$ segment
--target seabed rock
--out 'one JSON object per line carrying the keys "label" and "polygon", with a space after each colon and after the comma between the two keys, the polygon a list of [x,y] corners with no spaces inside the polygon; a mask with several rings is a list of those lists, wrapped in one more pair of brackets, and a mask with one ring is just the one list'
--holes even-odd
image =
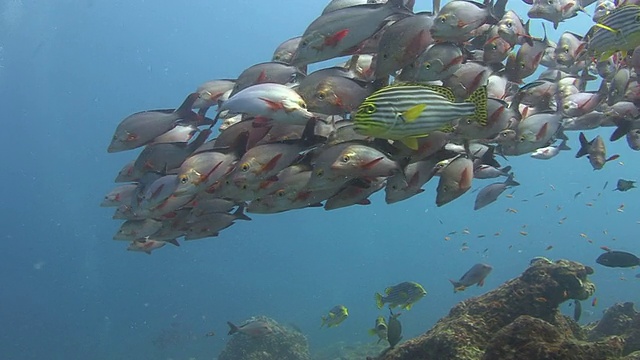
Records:
{"label": "seabed rock", "polygon": [[268,323],[273,332],[270,334],[259,336],[252,336],[240,333],[233,334],[218,357],[218,360],[311,360],[307,340],[303,334],[296,330],[279,324],[274,320],[264,316],[256,316],[246,321],[245,323],[256,321],[264,321]]}
{"label": "seabed rock", "polygon": [[603,337],[618,336],[624,340],[623,354],[627,355],[624,360],[640,359],[640,313],[635,310],[632,302],[621,303],[615,304],[606,310],[601,320],[596,323],[589,324],[585,327],[588,332],[588,340],[598,339]]}
{"label": "seabed rock", "polygon": [[591,360],[622,359],[626,341],[622,336],[595,337],[587,341],[586,334],[574,321],[560,313],[558,305],[570,299],[585,300],[594,294],[596,286],[587,279],[594,270],[576,262],[561,260],[554,262],[542,259],[535,262],[519,277],[511,280],[484,295],[463,301],[452,308],[449,315],[439,320],[433,328],[421,336],[407,341],[380,355],[377,360],[546,360],[579,360]]}

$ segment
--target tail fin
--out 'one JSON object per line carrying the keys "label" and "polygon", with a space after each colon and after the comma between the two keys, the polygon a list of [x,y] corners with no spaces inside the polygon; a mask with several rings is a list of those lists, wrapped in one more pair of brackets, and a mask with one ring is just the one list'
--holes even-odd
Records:
{"label": "tail fin", "polygon": [[504,184],[508,186],[518,186],[521,184],[514,180],[513,179],[514,175],[513,171],[512,174],[511,172],[505,181]]}
{"label": "tail fin", "polygon": [[171,240],[165,241],[172,244],[176,246],[180,246],[179,241],[178,243],[177,239],[173,239]]}
{"label": "tail fin", "polygon": [[181,119],[185,120],[186,122],[191,121],[196,121],[197,124],[198,116],[192,110],[193,105],[198,98],[199,94],[195,92],[188,95],[179,108],[174,111],[179,117]]}
{"label": "tail fin", "polygon": [[245,206],[244,205],[240,205],[237,210],[233,212],[233,214],[236,220],[253,220],[245,214],[244,213]]}
{"label": "tail fin", "polygon": [[507,166],[505,167],[504,167],[500,169],[503,173],[504,174],[508,176],[509,176],[509,172],[511,171],[512,167],[513,166]]}
{"label": "tail fin", "polygon": [[574,157],[579,158],[585,155],[589,152],[590,143],[586,138],[583,132],[582,131],[579,135],[580,145],[581,146],[579,150]]}
{"label": "tail fin", "polygon": [[454,293],[464,290],[465,288],[461,283],[450,279],[449,281],[451,282],[454,288]]}
{"label": "tail fin", "polygon": [[376,293],[375,295],[376,303],[377,306],[379,310],[380,309],[384,306],[383,297],[380,293]]}
{"label": "tail fin", "polygon": [[227,322],[227,323],[230,328],[228,334],[228,335],[232,335],[238,332],[239,332],[239,327],[238,327],[232,323],[228,321]]}
{"label": "tail fin", "polygon": [[620,117],[614,117],[612,120],[616,127],[615,131],[611,135],[609,140],[613,142],[619,139],[627,134],[631,129],[633,123],[634,122]]}
{"label": "tail fin", "polygon": [[559,150],[571,150],[571,149],[567,144],[567,140],[563,140],[558,147]]}
{"label": "tail fin", "polygon": [[475,113],[473,117],[477,122],[484,126],[487,124],[488,118],[487,102],[488,96],[487,91],[487,87],[488,86],[484,85],[475,90],[465,101],[473,103],[475,106]]}

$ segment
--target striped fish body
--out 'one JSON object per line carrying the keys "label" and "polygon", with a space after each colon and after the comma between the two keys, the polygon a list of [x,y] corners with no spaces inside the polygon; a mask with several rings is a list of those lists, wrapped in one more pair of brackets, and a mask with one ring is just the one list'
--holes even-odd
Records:
{"label": "striped fish body", "polygon": [[588,39],[588,49],[589,53],[596,56],[601,60],[605,60],[618,51],[628,51],[640,46],[640,6],[636,5],[626,5],[612,11],[611,13],[601,18],[599,22],[590,29],[586,36]]}
{"label": "striped fish body", "polygon": [[464,102],[455,102],[455,97],[451,89],[442,86],[419,84],[391,85],[381,89],[366,98],[360,106],[354,118],[355,130],[363,135],[395,140],[400,140],[413,149],[417,149],[417,142],[416,138],[425,136],[434,131],[452,132],[454,119],[469,118],[474,119],[482,124],[486,124],[487,116],[487,94],[485,86],[481,87]]}

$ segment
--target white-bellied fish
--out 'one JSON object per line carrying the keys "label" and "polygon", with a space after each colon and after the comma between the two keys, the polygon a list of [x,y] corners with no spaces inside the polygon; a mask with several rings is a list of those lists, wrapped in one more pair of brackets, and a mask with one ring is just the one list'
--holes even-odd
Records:
{"label": "white-bellied fish", "polygon": [[152,110],[135,113],[123,119],[117,127],[107,150],[110,153],[123,151],[133,149],[149,143],[154,139],[172,129],[178,124],[182,122],[198,122],[198,117],[191,109],[194,103],[199,97],[199,93],[192,93],[187,97],[179,108],[174,110]]}
{"label": "white-bellied fish", "polygon": [[549,146],[541,148],[536,149],[531,155],[532,158],[546,160],[550,159],[558,155],[560,151],[565,150],[572,150],[569,146],[566,145],[567,141],[563,140],[558,146]]}
{"label": "white-bellied fish", "polygon": [[484,280],[492,270],[492,266],[483,263],[479,263],[472,266],[458,281],[450,280],[454,288],[454,292],[463,291],[468,287],[475,285],[482,286],[484,285]]}
{"label": "white-bellied fish", "polygon": [[513,180],[513,173],[511,173],[504,182],[497,182],[486,186],[479,191],[474,204],[474,210],[478,210],[496,201],[499,196],[506,190],[511,187],[520,185],[519,183]]}
{"label": "white-bellied fish", "polygon": [[441,161],[436,166],[441,167],[438,171],[440,178],[437,188],[436,203],[438,207],[442,206],[452,201],[467,192],[471,187],[473,176],[473,161],[461,156],[455,158]]}
{"label": "white-bellied fish", "polygon": [[312,22],[305,31],[291,62],[297,66],[304,65],[334,58],[343,55],[349,55],[355,53],[359,45],[372,36],[385,25],[388,20],[392,18],[396,19],[412,15],[411,11],[406,8],[403,0],[391,0],[384,4],[365,4],[342,8],[323,14]]}
{"label": "white-bellied fish", "polygon": [[313,116],[310,112],[306,110],[306,103],[298,93],[285,85],[272,83],[265,83],[251,86],[240,91],[223,103],[218,109],[218,117],[222,111],[227,110],[232,113],[241,113],[255,116],[267,120],[286,122],[292,124],[305,124]]}

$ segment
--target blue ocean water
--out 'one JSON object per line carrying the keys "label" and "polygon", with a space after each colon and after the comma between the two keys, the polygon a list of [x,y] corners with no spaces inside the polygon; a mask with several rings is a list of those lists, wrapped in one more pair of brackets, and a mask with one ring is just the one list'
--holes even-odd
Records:
{"label": "blue ocean water", "polygon": [[[118,122],[128,114],[147,109],[175,107],[204,80],[234,77],[252,64],[269,60],[277,44],[300,33],[323,9],[325,1],[203,1],[179,2],[64,0],[54,2],[5,0],[0,1],[0,89],[4,128],[0,133],[4,182],[0,188],[3,237],[0,246],[0,359],[214,359],[228,339],[226,321],[240,322],[254,315],[266,315],[280,322],[296,324],[308,336],[312,352],[338,342],[373,342],[367,331],[383,311],[376,309],[372,294],[398,282],[414,280],[424,285],[429,294],[402,317],[405,340],[426,331],[457,302],[483,293],[520,274],[535,255],[576,260],[595,267],[598,305],[586,307],[582,322],[598,320],[603,309],[619,301],[635,300],[639,287],[635,269],[607,269],[594,264],[602,246],[638,253],[638,192],[612,192],[617,178],[637,179],[638,159],[622,140],[606,146],[621,158],[594,172],[586,159],[575,159],[571,150],[550,161],[537,161],[525,156],[508,158],[520,183],[512,198],[503,197],[482,211],[472,211],[475,194],[469,193],[445,207],[435,207],[435,180],[427,184],[424,193],[401,203],[385,205],[382,192],[372,196],[372,205],[330,211],[314,208],[273,215],[252,215],[252,222],[239,222],[216,238],[183,243],[179,248],[167,247],[149,255],[124,251],[127,243],[111,240],[120,223],[111,220],[112,211],[98,206],[123,164],[133,158],[133,152],[107,154],[106,148]],[[454,294],[448,279],[456,279],[476,262],[487,262],[495,268],[483,287]],[[337,304],[347,305],[351,316],[337,328],[320,329],[320,317]],[[574,32],[584,33],[592,21],[582,13],[570,22]],[[598,134],[608,137],[611,128],[586,132],[589,139]],[[578,149],[577,133],[569,133],[571,148]],[[553,32],[548,25],[549,37],[556,40],[563,28]],[[509,7],[526,11],[523,4],[513,2]],[[429,9],[431,5],[418,2],[416,9]],[[474,190],[489,182],[475,181]]]}

